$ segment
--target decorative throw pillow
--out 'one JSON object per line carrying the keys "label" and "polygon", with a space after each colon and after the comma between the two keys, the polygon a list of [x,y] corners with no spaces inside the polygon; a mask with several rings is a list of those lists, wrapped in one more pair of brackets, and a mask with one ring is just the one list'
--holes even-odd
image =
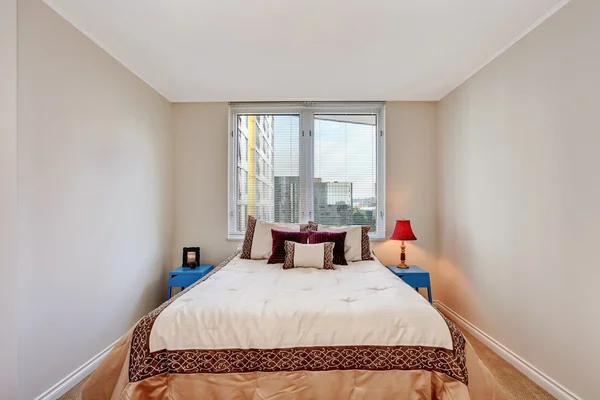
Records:
{"label": "decorative throw pillow", "polygon": [[284,231],[289,231],[300,232],[300,224],[271,223],[266,221],[258,220],[254,217],[249,215],[247,221],[245,237],[240,258],[245,259],[267,259],[270,257],[272,249],[272,239],[271,230],[274,229]]}
{"label": "decorative throw pillow", "polygon": [[308,224],[300,224],[300,231],[302,232],[309,231],[310,227],[310,225]]}
{"label": "decorative throw pillow", "polygon": [[313,244],[332,242],[335,244],[333,254],[333,263],[336,265],[347,265],[347,262],[345,258],[345,244],[346,232],[336,232],[314,231],[311,230],[308,239],[308,243]]}
{"label": "decorative throw pillow", "polygon": [[362,226],[358,225],[350,226],[335,226],[318,224],[313,221],[309,221],[309,226],[311,230],[334,232],[345,232],[347,233],[345,241],[345,257],[346,261],[354,261],[371,260],[370,242],[368,234],[371,226]]}
{"label": "decorative throw pillow", "polygon": [[268,260],[267,264],[283,263],[285,259],[285,242],[289,241],[306,244],[310,233],[309,231],[301,232],[296,232],[282,231],[273,229],[271,230],[272,236],[272,253]]}
{"label": "decorative throw pillow", "polygon": [[285,261],[283,265],[283,269],[288,269],[300,267],[309,267],[321,269],[334,269],[333,258],[333,251],[335,244],[331,242],[316,244],[303,244],[290,241],[285,241]]}

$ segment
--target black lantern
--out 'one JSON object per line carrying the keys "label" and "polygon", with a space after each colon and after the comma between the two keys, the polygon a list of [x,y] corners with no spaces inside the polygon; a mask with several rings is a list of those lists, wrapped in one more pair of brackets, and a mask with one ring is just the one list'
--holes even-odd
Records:
{"label": "black lantern", "polygon": [[198,267],[200,260],[200,247],[184,247],[183,249],[182,262],[182,266],[187,268],[194,269]]}

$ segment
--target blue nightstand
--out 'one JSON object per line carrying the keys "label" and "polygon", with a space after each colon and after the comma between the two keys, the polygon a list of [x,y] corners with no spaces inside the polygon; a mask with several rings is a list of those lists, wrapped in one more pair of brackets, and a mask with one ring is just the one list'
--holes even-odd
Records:
{"label": "blue nightstand", "polygon": [[387,268],[409,285],[414,288],[418,291],[418,288],[427,288],[428,294],[428,299],[431,304],[432,302],[432,296],[430,278],[430,273],[414,265],[410,265],[409,268],[405,269],[398,268],[395,266],[387,266]]}
{"label": "blue nightstand", "polygon": [[181,291],[182,290],[191,285],[209,273],[214,267],[213,265],[209,264],[200,264],[197,268],[193,269],[182,267],[180,267],[170,272],[169,277],[168,294],[168,298],[171,298],[172,291],[172,287],[181,287]]}

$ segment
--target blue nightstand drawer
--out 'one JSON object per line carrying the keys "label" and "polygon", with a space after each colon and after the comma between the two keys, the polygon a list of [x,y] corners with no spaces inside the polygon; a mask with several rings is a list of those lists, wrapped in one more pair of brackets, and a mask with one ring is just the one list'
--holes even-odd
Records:
{"label": "blue nightstand drawer", "polygon": [[387,266],[388,269],[398,277],[410,286],[418,290],[418,288],[426,288],[428,293],[428,299],[431,304],[432,298],[430,277],[429,272],[418,267],[419,266],[412,265],[407,268],[399,268],[396,266]]}
{"label": "blue nightstand drawer", "polygon": [[428,287],[429,285],[429,276],[427,275],[403,275],[405,276],[400,276],[401,279],[409,285],[416,288],[423,287]]}
{"label": "blue nightstand drawer", "polygon": [[203,264],[194,269],[180,267],[172,271],[169,275],[168,298],[171,298],[172,292],[172,288],[175,287],[186,288],[192,285],[197,281],[205,276],[213,270],[214,266],[210,264]]}
{"label": "blue nightstand drawer", "polygon": [[203,276],[199,275],[188,275],[190,276],[182,275],[177,275],[179,276],[175,276],[171,277],[170,282],[170,286],[177,287],[187,287],[194,283]]}

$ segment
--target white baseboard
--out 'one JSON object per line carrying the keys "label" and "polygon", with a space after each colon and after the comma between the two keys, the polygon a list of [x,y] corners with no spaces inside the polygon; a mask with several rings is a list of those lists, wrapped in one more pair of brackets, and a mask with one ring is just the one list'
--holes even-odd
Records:
{"label": "white baseboard", "polygon": [[119,339],[117,340],[100,352],[64,378],[53,386],[37,397],[35,400],[56,400],[78,384],[81,380],[92,373],[97,368],[100,363],[115,345]]}
{"label": "white baseboard", "polygon": [[486,333],[481,330],[441,302],[435,299],[434,304],[436,307],[460,326],[478,339],[493,351],[553,396],[560,400],[581,400],[580,398],[560,384],[529,363]]}

